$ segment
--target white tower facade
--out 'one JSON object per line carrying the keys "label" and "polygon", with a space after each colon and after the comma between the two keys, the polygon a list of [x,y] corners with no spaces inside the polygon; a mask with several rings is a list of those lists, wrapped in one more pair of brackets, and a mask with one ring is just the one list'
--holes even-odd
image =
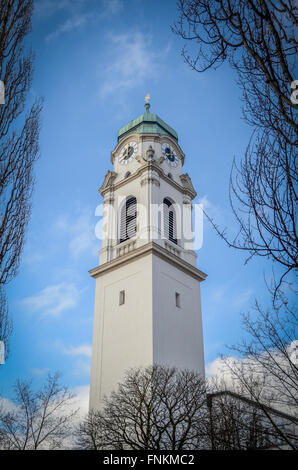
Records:
{"label": "white tower facade", "polygon": [[102,243],[99,266],[91,270],[90,275],[96,279],[90,398],[90,409],[99,409],[104,396],[109,394],[123,379],[126,371],[133,367],[161,364],[196,370],[204,376],[204,360],[200,289],[200,284],[207,276],[196,267],[196,254],[193,249],[192,220],[192,201],[196,194],[189,176],[183,173],[184,154],[178,143],[178,137],[175,131],[156,115],[149,112],[149,104],[145,103],[146,112],[119,130],[117,144],[110,156],[114,169],[106,174],[100,193],[103,197],[104,206]]}

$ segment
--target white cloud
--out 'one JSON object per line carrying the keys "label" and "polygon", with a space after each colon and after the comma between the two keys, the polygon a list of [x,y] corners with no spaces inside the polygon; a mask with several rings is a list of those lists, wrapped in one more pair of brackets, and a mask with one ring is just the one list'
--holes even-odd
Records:
{"label": "white cloud", "polygon": [[253,292],[253,290],[251,289],[246,289],[233,297],[233,306],[235,307],[239,307],[247,303],[251,299]]}
{"label": "white cloud", "polygon": [[91,366],[90,361],[85,360],[81,358],[80,358],[75,361],[74,366],[71,373],[75,376],[83,376],[90,375]]}
{"label": "white cloud", "polygon": [[85,343],[74,346],[65,346],[61,341],[57,340],[55,344],[56,348],[61,351],[62,354],[68,355],[76,358],[72,363],[72,367],[71,374],[75,376],[85,376],[90,374],[90,366],[91,368],[90,360],[92,353],[92,349],[91,345]]}
{"label": "white cloud", "polygon": [[[69,390],[73,393],[74,397],[70,399],[67,405],[67,414],[69,413],[76,412],[72,419],[71,424],[74,430],[78,427],[79,423],[85,418],[88,413],[89,409],[89,385],[84,385],[78,386]],[[0,408],[5,412],[9,412],[18,411],[19,405],[14,404],[13,402],[6,398],[0,398]],[[74,434],[72,434],[63,440],[63,449],[71,449],[76,447],[75,439]],[[44,449],[47,449],[47,445],[45,445]],[[58,415],[61,410],[58,410]]]}
{"label": "white cloud", "polygon": [[220,206],[211,202],[208,196],[204,195],[203,197],[199,199],[199,205],[200,203],[203,207],[204,212],[212,219],[215,224],[226,226],[227,222],[227,218],[230,214],[224,209]]}
{"label": "white cloud", "polygon": [[213,206],[213,205],[209,199],[207,195],[205,195],[199,199],[199,203],[203,205],[204,209],[208,209]]}
{"label": "white cloud", "polygon": [[95,235],[95,221],[92,216],[91,210],[87,208],[80,208],[72,218],[70,215],[59,217],[54,225],[54,229],[69,236],[69,241],[68,245],[71,255],[75,257],[79,256],[84,253],[90,253],[94,255],[98,253],[100,243],[99,242]]}
{"label": "white cloud", "polygon": [[0,397],[0,410],[2,410],[8,413],[11,412],[13,412],[17,410],[17,404],[16,406],[13,402],[6,398],[2,397]]}
{"label": "white cloud", "polygon": [[78,408],[79,408],[77,419],[81,419],[82,418],[88,413],[89,405],[89,389],[90,389],[89,385],[84,385],[82,386],[78,386],[72,389],[72,393],[73,392],[75,396],[72,400],[71,405],[74,410]]}
{"label": "white cloud", "polygon": [[122,0],[106,0],[105,3],[105,7],[102,14],[107,15],[105,16],[117,14],[122,11],[123,7],[123,3]]}
{"label": "white cloud", "polygon": [[[81,385],[83,386],[78,386],[68,390],[74,395],[70,401],[68,405],[70,410],[74,411],[78,409],[78,413],[76,416],[76,420],[80,420],[88,413],[89,405],[89,395],[90,385]],[[10,412],[18,410],[18,405],[8,399],[4,397],[0,397],[0,409],[6,412]]]}
{"label": "white cloud", "polygon": [[111,17],[119,13],[123,8],[123,0],[102,0],[99,2],[98,0],[86,2],[86,0],[44,0],[37,3],[36,14],[39,18],[52,16],[58,12],[61,16],[61,12],[66,13],[68,16],[64,22],[59,24],[57,28],[47,35],[45,39],[48,43],[56,39],[60,36],[81,28],[91,22],[100,21]]}
{"label": "white cloud", "polygon": [[30,370],[33,375],[43,375],[49,371],[48,368],[41,368],[43,369],[38,368],[34,368]]}
{"label": "white cloud", "polygon": [[227,293],[227,289],[224,287],[218,287],[212,290],[210,297],[210,300],[216,303],[220,303],[224,301],[226,297]]}
{"label": "white cloud", "polygon": [[75,29],[77,29],[85,25],[89,21],[93,14],[87,13],[86,14],[76,15],[68,19],[62,24],[54,31],[46,36],[46,42],[48,42],[52,41],[62,34],[70,32]]}
{"label": "white cloud", "polygon": [[[230,358],[221,359],[223,358],[217,358],[213,361],[207,364],[205,368],[207,377],[216,377],[222,379],[224,379],[227,384],[228,385],[229,385],[233,384],[233,380],[231,372],[227,364],[233,365],[231,364],[238,360],[237,359],[233,357],[228,357]],[[239,358],[239,364],[241,360]]]}
{"label": "white cloud", "polygon": [[26,308],[30,312],[43,314],[45,316],[59,316],[64,311],[75,307],[79,300],[80,292],[74,284],[64,282],[59,284],[47,286],[37,294],[28,297],[22,300],[22,303]]}
{"label": "white cloud", "polygon": [[116,92],[131,89],[142,84],[147,80],[152,80],[157,77],[160,73],[162,62],[161,58],[167,53],[168,49],[161,50],[160,52],[154,52],[152,45],[152,39],[150,35],[139,32],[134,33],[111,35],[109,39],[110,45],[107,55],[112,58],[110,63],[104,67],[104,71],[100,68],[100,76],[103,77],[100,89],[100,97],[104,98]]}
{"label": "white cloud", "polygon": [[60,12],[64,10],[68,10],[75,4],[80,4],[82,0],[36,0],[34,7],[34,14],[39,18],[44,18],[48,19],[48,18],[56,13]]}
{"label": "white cloud", "polygon": [[[68,410],[76,413],[73,418],[73,422],[72,423],[73,429],[77,429],[78,426],[87,415],[89,410],[89,385],[80,386],[74,387],[71,391],[75,396],[70,401]],[[63,445],[64,449],[69,449],[76,448],[76,441],[75,436],[76,435],[72,434],[64,441]]]}
{"label": "white cloud", "polygon": [[45,252],[37,252],[32,245],[28,245],[25,249],[25,251],[23,257],[23,264],[25,264],[31,267],[36,265],[40,265],[40,264],[45,258]]}
{"label": "white cloud", "polygon": [[63,352],[68,355],[75,356],[84,356],[91,357],[92,349],[91,345],[85,344],[80,344],[82,345],[67,347],[69,348],[63,348]]}
{"label": "white cloud", "polygon": [[254,393],[259,394],[261,400],[286,412],[292,413],[296,409],[295,398],[295,388],[293,379],[288,381],[288,377],[293,377],[293,368],[298,366],[298,339],[290,343],[286,349],[287,355],[282,351],[277,350],[264,351],[258,356],[247,356],[242,358],[231,356],[223,358],[218,358],[206,365],[206,375],[210,384],[222,389],[226,388],[241,394],[250,396],[248,390],[251,386],[254,390]]}
{"label": "white cloud", "polygon": [[[270,355],[266,352],[260,353],[258,362],[252,355],[251,357],[239,358],[233,356],[229,356],[222,358],[220,357],[209,363],[205,367],[207,376],[212,377],[210,376],[224,377],[230,381],[232,375],[231,369],[246,367],[249,371],[253,370],[259,373],[263,368],[262,364],[266,364],[268,362],[272,364],[272,368],[278,364],[285,370],[289,365],[288,361],[285,358],[283,353],[277,350],[271,350]],[[287,353],[293,364],[298,365],[298,340],[293,340],[286,348]]]}
{"label": "white cloud", "polygon": [[249,289],[241,290],[237,293],[234,286],[230,284],[225,284],[212,289],[209,298],[209,300],[213,302],[218,304],[227,303],[234,308],[238,308],[248,303],[253,295],[253,289]]}
{"label": "white cloud", "polygon": [[[123,10],[124,6],[123,0],[101,0],[98,13],[95,9],[93,12],[93,17],[98,20],[105,20],[111,18],[116,15],[120,13]],[[98,5],[98,0],[94,0],[97,2],[96,4]]]}
{"label": "white cloud", "polygon": [[211,201],[208,195],[205,195],[199,199],[198,202],[203,205],[204,215],[204,231],[206,230],[215,232],[214,226],[218,228],[219,233],[223,234],[224,233],[228,240],[233,240],[238,232],[239,231],[239,227],[233,214],[232,210],[229,205],[227,200],[224,206],[221,200],[219,204]]}

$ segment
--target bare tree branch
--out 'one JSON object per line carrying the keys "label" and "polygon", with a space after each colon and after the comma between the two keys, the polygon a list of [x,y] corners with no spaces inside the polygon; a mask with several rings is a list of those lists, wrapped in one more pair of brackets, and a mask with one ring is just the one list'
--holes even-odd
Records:
{"label": "bare tree branch", "polygon": [[5,359],[6,361],[9,356],[10,347],[9,342],[9,338],[11,334],[12,330],[12,321],[9,315],[7,302],[5,294],[3,288],[0,288],[0,340],[4,342],[5,355]]}
{"label": "bare tree branch", "polygon": [[220,65],[227,59],[238,75],[238,83],[242,91],[243,99],[243,118],[255,129],[243,159],[238,166],[234,161],[230,181],[230,200],[233,213],[239,227],[238,233],[234,238],[227,234],[227,230],[220,229],[212,218],[208,217],[218,233],[229,246],[249,252],[247,260],[256,255],[268,258],[285,269],[276,284],[276,291],[290,272],[297,268],[297,247],[298,241],[296,225],[297,209],[297,167],[296,163],[297,147],[297,104],[291,100],[291,84],[294,80],[295,62],[298,50],[295,34],[295,28],[297,24],[297,6],[294,1],[245,0],[241,2],[234,0],[178,0],[179,18],[172,28],[174,32],[190,43],[191,53],[185,46],[181,53],[192,69],[201,72]]}
{"label": "bare tree branch", "polygon": [[15,386],[15,398],[13,410],[8,410],[4,407],[0,408],[0,447],[3,449],[33,450],[42,449],[59,449],[65,445],[65,439],[71,435],[72,431],[72,421],[78,410],[70,409],[70,406],[73,395],[67,388],[59,385],[59,373],[53,375],[49,374],[46,382],[38,392],[33,391],[31,382],[17,380]]}
{"label": "bare tree branch", "polygon": [[[0,104],[0,287],[4,286],[17,274],[20,263],[20,259],[25,239],[25,233],[31,213],[31,199],[34,181],[33,171],[35,162],[39,155],[38,143],[40,127],[39,120],[43,102],[38,98],[24,117],[24,113],[27,95],[32,83],[33,65],[33,52],[24,53],[23,41],[31,30],[31,19],[33,11],[33,0],[0,0],[0,79],[5,83],[5,104]],[[6,334],[6,350],[8,350],[7,329]],[[7,310],[3,309],[3,314],[7,316]]]}
{"label": "bare tree branch", "polygon": [[205,400],[205,386],[204,381],[200,375],[188,370],[180,370],[159,366],[155,366],[144,369],[133,369],[127,375],[125,380],[111,396],[106,399],[102,411],[91,410],[88,417],[81,425],[78,431],[78,443],[82,448],[93,449],[107,448],[140,450],[144,449],[169,450],[198,449],[205,446],[206,437],[203,432],[206,410],[204,406]]}

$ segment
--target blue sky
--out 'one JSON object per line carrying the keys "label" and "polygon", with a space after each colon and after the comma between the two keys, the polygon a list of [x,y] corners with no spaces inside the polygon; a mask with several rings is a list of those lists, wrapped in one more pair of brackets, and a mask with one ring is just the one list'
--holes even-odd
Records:
{"label": "blue sky", "polygon": [[[8,299],[14,323],[10,358],[0,372],[0,393],[9,398],[16,377],[34,378],[36,384],[41,383],[48,371],[60,370],[63,374],[63,383],[72,388],[87,387],[89,382],[94,294],[94,280],[89,277],[88,270],[97,266],[100,243],[95,237],[94,228],[98,220],[94,210],[101,200],[97,191],[107,170],[111,170],[110,153],[115,145],[118,128],[144,112],[144,95],[151,94],[151,109],[178,132],[180,145],[186,154],[184,169],[191,177],[198,194],[197,200],[203,200],[205,207],[221,226],[233,231],[235,226],[228,203],[228,180],[233,157],[239,158],[246,147],[251,131],[241,118],[241,98],[232,69],[225,67],[199,74],[190,70],[181,57],[183,42],[171,32],[170,25],[177,16],[175,0],[38,0],[36,4],[32,32],[26,41],[36,53],[34,80],[29,100],[44,95],[45,101],[42,118],[41,157],[36,166],[36,181],[31,219],[19,274],[8,287]],[[244,266],[245,255],[227,247],[205,221],[203,247],[198,253],[198,267],[209,275],[202,285],[202,307],[206,364],[211,363],[225,350],[225,345],[237,342],[243,334],[240,323],[240,313],[248,310],[256,297],[266,305],[264,273],[270,274],[271,265],[264,260],[256,259]]]}

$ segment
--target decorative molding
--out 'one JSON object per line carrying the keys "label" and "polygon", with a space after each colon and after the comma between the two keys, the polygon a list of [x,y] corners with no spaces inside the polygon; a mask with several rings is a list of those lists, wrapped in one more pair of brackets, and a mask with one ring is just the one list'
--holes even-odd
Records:
{"label": "decorative molding", "polygon": [[136,161],[142,165],[146,164],[145,163],[145,162],[141,155],[137,155],[136,157]]}
{"label": "decorative molding", "polygon": [[158,187],[160,186],[160,182],[155,178],[153,177],[150,177],[142,179],[140,185],[141,183],[141,187],[142,186],[146,184],[154,184]]}
{"label": "decorative molding", "polygon": [[143,174],[143,175],[140,180],[140,183],[142,187],[145,184],[155,184],[158,188],[160,185],[159,176],[155,170],[155,168],[146,167],[148,168],[148,172]]}
{"label": "decorative molding", "polygon": [[[116,190],[123,186],[129,181],[129,182],[140,177],[144,172],[151,168],[155,170],[158,175],[183,194],[187,194],[192,200],[197,194],[193,188],[192,184],[187,186],[180,185],[176,182],[167,176],[164,172],[158,165],[156,162],[145,162],[135,173],[133,173],[130,177],[126,179],[121,180],[113,185],[110,189]],[[102,189],[101,187],[100,193],[102,197],[109,188]],[[180,175],[183,176],[185,175]]]}
{"label": "decorative molding", "polygon": [[117,245],[116,249],[117,257],[122,256],[130,252],[135,249],[136,241],[136,239],[131,239],[128,243],[122,244]]}
{"label": "decorative molding", "polygon": [[191,199],[188,195],[184,194],[182,203],[186,205],[191,205]]}
{"label": "decorative molding", "polygon": [[105,198],[104,199],[104,204],[113,204],[115,200],[114,195],[113,193],[107,193]]}
{"label": "decorative molding", "polygon": [[123,255],[110,261],[103,264],[89,271],[90,277],[97,278],[109,271],[116,269],[120,266],[132,262],[137,259],[149,255],[155,255],[173,265],[187,274],[193,277],[201,282],[207,278],[207,274],[206,274],[195,267],[191,265],[174,254],[169,252],[164,248],[154,242],[150,242]]}
{"label": "decorative molding", "polygon": [[107,190],[112,188],[113,186],[113,184],[117,176],[117,173],[113,171],[111,171],[109,169],[104,178],[104,181],[102,185],[99,190],[100,194],[103,195]]}
{"label": "decorative molding", "polygon": [[145,160],[149,162],[150,161],[156,161],[154,157],[155,152],[156,151],[152,148],[151,143],[148,148],[145,153],[146,153],[146,157]]}
{"label": "decorative molding", "polygon": [[175,255],[180,257],[181,255],[181,250],[176,247],[178,246],[173,246],[173,244],[169,243],[166,239],[164,245],[165,245],[165,249],[171,253],[173,253]]}
{"label": "decorative molding", "polygon": [[188,174],[187,172],[186,174],[184,174],[180,175],[180,179],[184,188],[185,188],[193,193],[195,193],[195,190],[192,184],[191,179]]}

